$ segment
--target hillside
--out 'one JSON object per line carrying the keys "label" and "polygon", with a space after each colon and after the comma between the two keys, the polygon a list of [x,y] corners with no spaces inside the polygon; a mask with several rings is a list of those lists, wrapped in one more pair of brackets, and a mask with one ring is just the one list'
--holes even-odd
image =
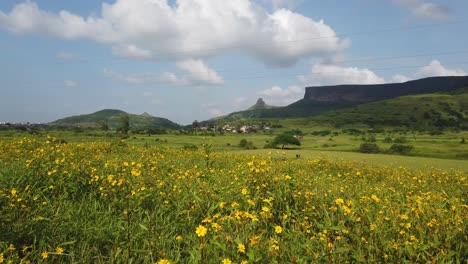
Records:
{"label": "hillside", "polygon": [[[94,113],[63,118],[50,123],[48,124],[56,126],[89,127],[93,128],[95,127],[99,127],[103,124],[105,124],[111,129],[117,129],[120,125],[120,116],[127,113],[121,110],[109,109],[103,109],[105,110],[98,111]],[[141,114],[143,115],[129,114],[130,129],[148,129],[155,128],[176,129],[180,127],[179,125],[167,119],[152,116],[146,113]]]}
{"label": "hillside", "polygon": [[437,93],[405,96],[371,103],[364,104],[344,109],[337,110],[325,113],[316,117],[308,118],[307,122],[311,122],[332,125],[336,127],[342,127],[359,125],[364,124],[373,127],[386,127],[390,126],[409,127],[420,129],[455,128],[468,130],[468,91],[448,94]]}
{"label": "hillside", "polygon": [[454,91],[463,87],[468,87],[468,75],[461,77],[432,77],[401,83],[366,85],[343,85],[329,86],[307,87],[305,93],[304,98],[287,106],[268,109],[250,109],[243,111],[235,112],[216,119],[218,121],[230,122],[240,120],[255,118],[286,118],[309,117],[320,115],[326,112],[341,109],[358,105],[365,103],[375,102],[407,95],[412,95]]}

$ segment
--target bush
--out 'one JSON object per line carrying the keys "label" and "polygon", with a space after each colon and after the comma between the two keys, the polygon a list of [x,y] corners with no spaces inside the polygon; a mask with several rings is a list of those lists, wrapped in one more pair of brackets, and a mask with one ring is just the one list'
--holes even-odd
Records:
{"label": "bush", "polygon": [[253,143],[254,142],[248,141],[245,139],[241,139],[239,143],[239,147],[246,149],[256,149],[256,148]]}
{"label": "bush", "polygon": [[383,142],[386,143],[392,143],[393,142],[392,138],[388,137],[384,139]]}
{"label": "bush", "polygon": [[397,144],[393,144],[388,151],[392,153],[403,154],[409,153],[410,151],[414,149],[414,146],[410,145]]}
{"label": "bush", "polygon": [[360,146],[359,151],[362,153],[379,153],[380,151],[380,149],[376,143],[372,143],[368,142],[366,143],[362,143]]}
{"label": "bush", "polygon": [[245,139],[241,139],[238,146],[244,148],[248,143],[249,142]]}

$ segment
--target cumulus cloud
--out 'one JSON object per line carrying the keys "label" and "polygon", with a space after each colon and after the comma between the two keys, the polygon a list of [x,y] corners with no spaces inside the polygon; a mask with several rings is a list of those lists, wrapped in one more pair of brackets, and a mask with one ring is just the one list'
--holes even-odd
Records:
{"label": "cumulus cloud", "polygon": [[412,79],[412,78],[406,76],[401,74],[397,74],[392,77],[392,82],[397,83],[407,82],[408,81]]}
{"label": "cumulus cloud", "polygon": [[468,75],[468,73],[461,69],[448,69],[443,66],[438,60],[434,60],[429,63],[430,64],[419,69],[415,75],[416,77],[420,77],[441,76],[461,76]]}
{"label": "cumulus cloud", "polygon": [[173,85],[191,85],[195,86],[200,85],[218,85],[224,82],[222,77],[214,70],[210,68],[201,60],[187,60],[176,63],[178,68],[185,73],[179,76],[175,73],[171,72],[164,72],[160,74],[156,73],[149,73],[127,74],[118,73],[108,69],[104,69],[103,72],[104,76],[117,80],[126,82],[130,84],[140,84],[160,82],[167,83]]}
{"label": "cumulus cloud", "polygon": [[269,104],[284,105],[292,103],[303,97],[304,89],[300,87],[295,85],[291,85],[286,88],[282,88],[278,86],[274,86],[268,89],[263,90],[259,92],[259,96],[265,97],[265,101]]}
{"label": "cumulus cloud", "polygon": [[445,20],[450,18],[453,16],[453,12],[447,6],[426,1],[420,0],[395,0],[393,1],[410,10],[413,15],[420,18],[425,18],[435,20]]}
{"label": "cumulus cloud", "polygon": [[186,82],[193,85],[194,84],[222,84],[223,80],[216,71],[208,67],[203,61],[199,60],[195,60],[191,59],[192,60],[187,60],[177,63],[178,68],[187,72],[188,74],[184,77]]}
{"label": "cumulus cloud", "polygon": [[[114,4],[103,3],[100,15],[83,17],[65,10],[55,13],[41,9],[36,3],[29,1],[18,4],[8,13],[0,12],[0,27],[17,34],[38,33],[70,40],[83,39],[111,45],[114,54],[133,58],[148,59],[175,58],[179,60],[187,57],[198,58],[217,55],[231,51],[239,51],[254,57],[267,64],[278,66],[288,66],[302,58],[312,56],[327,56],[332,55],[348,47],[350,41],[337,38],[334,30],[322,21],[317,21],[286,9],[280,9],[270,12],[254,2],[249,0],[224,1],[214,0],[177,0],[176,4],[171,5],[165,0],[142,1],[126,0],[117,0]],[[278,5],[289,1],[274,1]]]}
{"label": "cumulus cloud", "polygon": [[385,80],[377,75],[372,71],[368,69],[363,69],[355,67],[345,67],[334,65],[315,64],[312,68],[310,74],[306,75],[298,76],[298,80],[303,84],[308,86],[313,85],[327,85],[350,84],[374,84],[385,83]]}
{"label": "cumulus cloud", "polygon": [[65,87],[70,88],[74,88],[79,86],[79,83],[75,81],[69,80],[65,80],[63,84]]}

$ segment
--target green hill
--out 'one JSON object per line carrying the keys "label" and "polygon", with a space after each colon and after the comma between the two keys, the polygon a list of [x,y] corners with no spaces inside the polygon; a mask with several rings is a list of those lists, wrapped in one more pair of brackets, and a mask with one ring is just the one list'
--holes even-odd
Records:
{"label": "green hill", "polygon": [[117,129],[120,125],[120,116],[123,114],[128,114],[130,123],[130,129],[150,129],[154,128],[175,129],[181,128],[179,127],[181,126],[167,119],[153,116],[147,113],[143,113],[142,115],[130,114],[120,110],[110,109],[103,109],[105,110],[98,111],[94,113],[63,118],[50,123],[48,124],[55,126],[65,126],[89,128],[97,128],[105,124],[111,129]]}
{"label": "green hill", "polygon": [[382,101],[364,104],[344,109],[336,110],[325,113],[315,117],[308,118],[306,122],[312,122],[322,124],[327,124],[339,127],[362,125],[362,124],[373,127],[411,127],[419,129],[456,128],[468,130],[468,88],[457,92],[446,94],[438,93],[404,96]]}
{"label": "green hill", "polygon": [[224,122],[230,122],[240,120],[245,120],[255,118],[296,118],[317,116],[327,112],[373,102],[391,99],[402,96],[424,94],[442,92],[452,92],[463,87],[468,87],[468,76],[451,76],[447,77],[433,77],[410,81],[402,83],[377,84],[373,85],[341,85],[329,86],[307,87],[305,93],[304,98],[287,106],[274,108],[252,107],[244,111],[234,112],[225,116],[214,119],[213,120]]}

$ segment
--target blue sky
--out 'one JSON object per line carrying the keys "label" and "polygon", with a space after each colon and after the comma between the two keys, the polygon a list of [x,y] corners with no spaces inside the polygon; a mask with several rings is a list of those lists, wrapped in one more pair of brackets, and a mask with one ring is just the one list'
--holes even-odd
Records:
{"label": "blue sky", "polygon": [[137,114],[145,112],[170,119],[181,124],[188,124],[195,120],[203,120],[247,108],[260,97],[271,105],[286,105],[302,98],[305,86],[338,84],[399,82],[431,76],[468,75],[468,14],[468,0],[352,0],[348,1],[284,0],[242,0],[230,1],[208,0],[122,0],[101,2],[92,0],[70,1],[43,0],[39,1],[0,1],[0,122],[49,122],[66,116],[91,113],[106,108],[118,109]]}

